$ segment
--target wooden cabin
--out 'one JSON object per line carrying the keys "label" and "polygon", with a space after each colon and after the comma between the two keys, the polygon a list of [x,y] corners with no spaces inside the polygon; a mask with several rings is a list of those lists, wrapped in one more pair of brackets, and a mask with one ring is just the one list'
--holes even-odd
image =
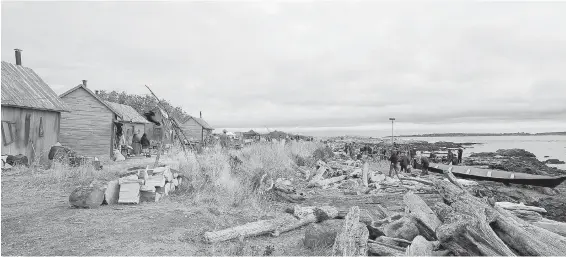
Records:
{"label": "wooden cabin", "polygon": [[131,145],[131,141],[135,133],[139,133],[140,139],[145,132],[146,134],[146,126],[150,127],[150,122],[148,121],[141,115],[132,107],[127,105],[106,101],[105,103],[115,110],[118,116],[114,122],[115,127],[114,134],[116,137],[114,142],[117,149],[119,147],[116,142],[119,142],[119,135],[124,134],[128,145]]}
{"label": "wooden cabin", "polygon": [[47,156],[51,146],[59,141],[61,114],[68,113],[69,108],[45,82],[31,69],[21,65],[21,50],[16,50],[16,65],[2,61],[1,66],[1,120],[2,140],[1,155],[16,155],[21,154],[27,156],[30,163],[38,157],[42,161],[47,161]]}
{"label": "wooden cabin", "polygon": [[108,159],[113,155],[113,151],[118,143],[117,133],[122,127],[127,139],[131,144],[131,136],[138,130],[141,132],[145,131],[145,126],[148,122],[130,106],[105,101],[101,99],[87,87],[85,79],[82,83],[59,96],[69,107],[72,111],[61,116],[61,137],[60,141],[63,146],[69,147],[81,155],[89,157],[97,157],[103,159]]}
{"label": "wooden cabin", "polygon": [[185,121],[180,123],[180,127],[181,126],[186,136],[192,141],[197,141],[203,143],[206,139],[212,135],[213,128],[205,121],[201,118],[191,116]]}

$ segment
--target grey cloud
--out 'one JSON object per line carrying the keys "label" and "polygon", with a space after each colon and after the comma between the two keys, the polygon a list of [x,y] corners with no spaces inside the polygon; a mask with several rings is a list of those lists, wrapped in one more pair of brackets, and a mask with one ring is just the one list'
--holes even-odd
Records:
{"label": "grey cloud", "polygon": [[518,121],[537,119],[550,121],[563,119],[566,106],[561,96],[566,95],[562,67],[566,66],[566,34],[562,29],[566,24],[563,15],[566,5],[562,3],[429,3],[397,3],[368,1],[364,2],[258,3],[198,2],[94,2],[2,3],[2,60],[13,61],[13,48],[24,48],[24,63],[35,69],[52,85],[72,87],[85,78],[99,89],[146,93],[143,84],[151,84],[158,95],[194,114],[203,111],[207,120],[216,127],[299,126],[321,127],[360,126],[385,122],[390,115],[405,121],[426,124],[447,124],[467,122]]}

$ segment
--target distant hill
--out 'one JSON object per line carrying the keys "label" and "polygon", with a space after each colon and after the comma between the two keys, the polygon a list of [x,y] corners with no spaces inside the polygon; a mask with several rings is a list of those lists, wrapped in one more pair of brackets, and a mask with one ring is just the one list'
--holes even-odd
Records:
{"label": "distant hill", "polygon": [[560,135],[566,135],[566,131],[564,132],[554,132],[532,133],[526,133],[522,132],[512,133],[435,133],[431,134],[411,135],[406,135],[396,136],[399,137],[455,137],[478,136],[537,136]]}

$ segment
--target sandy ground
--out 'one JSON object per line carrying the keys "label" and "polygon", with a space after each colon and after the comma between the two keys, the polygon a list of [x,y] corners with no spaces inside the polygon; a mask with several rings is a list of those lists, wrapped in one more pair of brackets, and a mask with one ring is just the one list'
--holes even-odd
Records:
{"label": "sandy ground", "polygon": [[[1,233],[2,255],[270,255],[329,255],[326,249],[309,250],[301,246],[305,227],[285,233],[278,237],[262,236],[246,239],[242,242],[234,241],[209,245],[201,241],[202,232],[226,228],[262,219],[269,219],[281,214],[285,208],[294,205],[280,202],[270,202],[259,207],[248,206],[223,208],[214,203],[194,205],[187,203],[187,196],[174,194],[157,203],[142,203],[138,205],[107,205],[94,209],[77,209],[69,207],[68,197],[73,188],[60,189],[49,185],[39,188],[25,185],[32,177],[6,173],[2,175],[2,214]],[[303,205],[333,205],[344,209],[356,205],[364,209],[375,210],[375,204],[379,203],[391,211],[402,211],[402,194],[347,196],[337,189],[307,191],[310,197]],[[438,196],[422,196],[427,200],[436,201]],[[125,168],[134,164],[123,163],[118,168]],[[144,160],[150,164],[152,160]]]}
{"label": "sandy ground", "polygon": [[[262,219],[269,219],[282,214],[285,208],[293,206],[292,204],[277,202],[264,202],[256,206],[225,207],[213,202],[196,206],[187,201],[187,196],[174,194],[156,203],[142,203],[138,205],[108,205],[95,209],[76,209],[69,207],[68,197],[73,188],[60,188],[48,185],[39,188],[28,184],[33,177],[7,173],[2,175],[1,255],[194,255],[277,255],[308,256],[329,255],[328,250],[321,249],[309,250],[302,246],[305,227],[282,234],[278,237],[262,236],[246,239],[242,242],[234,241],[212,244],[206,244],[201,241],[203,232],[227,228]],[[356,205],[373,213],[376,209],[375,205],[380,204],[391,212],[403,212],[403,193],[353,196],[345,195],[340,189],[306,190],[309,199],[301,205],[331,205],[341,208],[346,208]],[[419,194],[431,206],[440,200],[439,194]],[[113,167],[123,169],[134,164],[124,163]],[[372,165],[371,169],[384,170],[383,166]],[[143,160],[149,164],[153,160]]]}

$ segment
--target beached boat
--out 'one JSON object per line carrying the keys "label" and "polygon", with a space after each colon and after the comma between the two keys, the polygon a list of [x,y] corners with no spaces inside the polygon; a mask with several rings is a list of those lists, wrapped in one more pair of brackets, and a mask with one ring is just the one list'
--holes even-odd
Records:
{"label": "beached boat", "polygon": [[566,176],[558,176],[558,177],[511,172],[499,170],[485,169],[481,169],[476,167],[466,166],[453,166],[442,164],[430,163],[429,171],[437,173],[443,173],[444,170],[448,170],[452,166],[452,173],[457,177],[467,179],[471,179],[491,181],[506,183],[538,186],[549,187],[553,188],[559,185],[566,180]]}

